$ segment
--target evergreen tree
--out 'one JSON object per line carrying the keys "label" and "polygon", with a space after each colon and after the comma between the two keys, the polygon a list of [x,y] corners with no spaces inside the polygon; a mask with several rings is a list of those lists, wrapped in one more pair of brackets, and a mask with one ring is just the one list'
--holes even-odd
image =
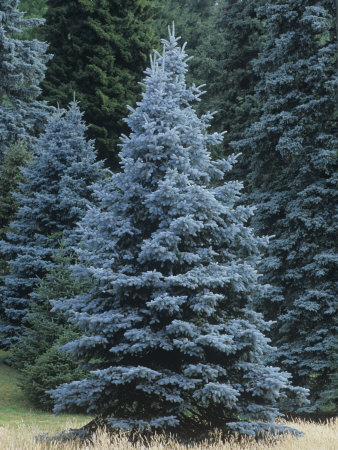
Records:
{"label": "evergreen tree", "polygon": [[310,387],[313,410],[334,369],[328,357],[337,329],[333,319],[336,313],[336,292],[335,272],[337,268],[337,255],[335,251],[337,231],[336,209],[337,158],[337,125],[334,116],[337,81],[334,61],[336,50],[336,42],[334,36],[334,1],[291,1],[282,0],[267,3],[260,13],[267,23],[268,39],[264,48],[255,63],[255,69],[260,78],[257,88],[257,97],[263,111],[260,119],[247,130],[246,137],[232,146],[243,152],[249,160],[250,172],[248,178],[249,200],[258,206],[258,211],[251,222],[258,233],[274,235],[268,258],[263,262],[262,268],[269,283],[274,286],[273,297],[262,306],[267,313],[267,317],[278,320],[272,332],[274,342],[281,346],[276,354],[278,363],[292,373],[296,384]]}
{"label": "evergreen tree", "polygon": [[30,17],[34,17],[43,18],[47,10],[47,6],[46,1],[48,0],[20,0],[19,9],[22,11],[26,12],[27,16]]}
{"label": "evergreen tree", "polygon": [[189,42],[189,47],[186,52],[192,57],[190,64],[190,68],[187,74],[187,80],[192,83],[193,82],[201,84],[209,80],[210,70],[214,62],[211,56],[210,47],[209,43],[212,39],[214,31],[213,23],[217,15],[219,8],[218,3],[213,0],[168,0],[164,2],[160,0],[155,1],[157,11],[154,24],[157,35],[162,35],[163,30],[170,24],[174,22],[177,32],[185,41]]}
{"label": "evergreen tree", "polygon": [[42,24],[40,19],[24,19],[24,14],[18,10],[18,0],[0,0],[0,163],[6,149],[21,140],[30,145],[46,123],[48,108],[45,102],[39,101],[37,99],[41,91],[39,86],[44,77],[47,62],[51,56],[46,54],[47,44],[36,40],[31,41],[18,39],[23,30]]}
{"label": "evergreen tree", "polygon": [[[12,146],[5,152],[3,162],[0,166],[0,240],[5,239],[9,224],[14,218],[18,205],[14,193],[17,190],[19,183],[23,181],[23,177],[21,171],[21,167],[27,163],[31,155],[26,149],[22,142],[17,143]],[[1,261],[0,266],[0,273],[4,272],[6,265],[4,261]]]}
{"label": "evergreen tree", "polygon": [[47,0],[46,24],[44,28],[45,38],[50,44],[50,50],[54,55],[53,60],[49,63],[46,78],[43,84],[44,97],[54,104],[58,104],[64,107],[75,94],[85,112],[85,119],[89,126],[87,136],[95,139],[100,158],[106,158],[113,169],[119,168],[116,148],[120,134],[126,129],[123,120],[127,112],[126,105],[135,103],[136,97],[140,92],[139,82],[146,66],[147,56],[152,47],[152,30],[150,20],[152,10],[149,0],[126,0],[122,2],[115,0]]}
{"label": "evergreen tree", "polygon": [[50,263],[51,252],[57,247],[61,233],[71,242],[73,227],[84,215],[92,198],[92,189],[90,185],[101,177],[103,173],[100,163],[95,162],[96,155],[91,142],[86,142],[84,135],[86,127],[82,121],[82,116],[76,103],[72,103],[68,111],[57,111],[49,120],[46,131],[42,134],[34,148],[34,160],[22,171],[26,181],[20,185],[20,191],[17,195],[19,209],[16,218],[11,224],[11,230],[7,235],[7,241],[0,242],[0,250],[7,258],[11,274],[4,276],[4,285],[0,289],[1,306],[5,313],[4,323],[0,326],[1,346],[6,348],[18,338],[30,301],[30,295],[37,283],[37,277],[42,277]]}
{"label": "evergreen tree", "polygon": [[28,313],[23,335],[12,348],[12,355],[15,367],[21,370],[22,374],[21,387],[33,403],[41,408],[51,410],[54,405],[50,397],[45,391],[63,383],[83,377],[85,372],[76,368],[80,362],[72,360],[69,355],[60,352],[57,347],[70,341],[80,337],[80,333],[73,325],[68,323],[65,314],[51,312],[50,300],[73,297],[89,289],[88,280],[78,280],[71,273],[69,267],[73,260],[72,255],[67,254],[67,250],[63,241],[60,249],[52,255],[52,266],[48,268],[47,272],[34,293],[34,300]]}
{"label": "evergreen tree", "polygon": [[[26,365],[22,373],[21,380],[19,385],[23,390],[29,400],[37,407],[46,411],[51,411],[54,403],[46,391],[56,387],[62,383],[70,382],[75,379],[84,378],[89,372],[79,367],[79,361],[73,360],[67,355],[59,351],[58,346],[62,345],[78,337],[78,333],[66,330],[55,343],[55,346],[51,347],[45,352],[38,357],[34,364]],[[73,412],[78,413],[83,412],[79,409],[74,409]]]}
{"label": "evergreen tree", "polygon": [[252,296],[266,289],[259,282],[255,265],[265,239],[255,238],[245,223],[252,213],[252,207],[235,206],[242,185],[238,182],[222,183],[224,172],[231,168],[234,158],[215,162],[211,160],[207,147],[220,141],[221,135],[207,133],[210,114],[199,118],[190,103],[200,98],[200,88],[186,86],[187,56],[172,32],[169,41],[164,41],[164,53],[155,55],[144,82],[145,90],[141,101],[127,120],[132,132],[124,141],[121,154],[123,172],[113,176],[111,183],[97,190],[100,206],[89,211],[82,223],[82,242],[77,251],[84,264],[76,266],[76,273],[92,277],[95,282],[90,293],[68,300],[54,302],[54,309],[72,312],[74,322],[84,330],[85,336],[65,346],[65,350],[92,363],[91,377],[64,385],[51,392],[56,401],[55,412],[82,407],[89,413],[102,415],[111,426],[124,429],[143,428],[200,433],[213,426],[251,434],[284,428],[275,424],[278,399],[288,392],[299,395],[303,392],[290,386],[287,374],[264,364],[263,359],[270,348],[263,332],[269,325],[251,308]]}
{"label": "evergreen tree", "polygon": [[[260,107],[258,100],[254,95],[255,86],[258,80],[258,74],[253,71],[252,60],[257,57],[264,39],[264,24],[257,16],[257,7],[264,4],[267,0],[223,0],[219,2],[218,16],[214,26],[210,41],[206,52],[213,61],[213,65],[205,70],[212,71],[206,74],[205,79],[210,79],[208,86],[207,104],[210,109],[218,111],[213,122],[213,129],[218,130],[223,129],[227,131],[224,137],[221,153],[228,155],[233,152],[229,142],[244,137],[244,131],[259,117]],[[245,152],[234,170],[236,175],[245,180]]]}
{"label": "evergreen tree", "polygon": [[[25,18],[43,18],[47,10],[47,3],[46,5],[47,0],[20,0],[19,9],[25,13]],[[21,39],[31,39],[35,38],[39,40],[43,40],[43,34],[40,26],[38,26],[24,31],[21,36]]]}

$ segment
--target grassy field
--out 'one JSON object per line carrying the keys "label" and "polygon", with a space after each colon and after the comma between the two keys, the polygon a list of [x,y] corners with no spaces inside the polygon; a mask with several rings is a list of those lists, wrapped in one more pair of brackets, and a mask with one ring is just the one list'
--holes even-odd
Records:
{"label": "grassy field", "polygon": [[172,440],[165,439],[159,436],[149,443],[140,443],[133,445],[128,441],[126,435],[112,438],[103,432],[98,433],[92,444],[68,443],[50,443],[37,441],[35,436],[47,433],[52,435],[62,430],[79,427],[90,421],[92,417],[81,415],[62,415],[56,416],[34,409],[26,399],[18,386],[19,376],[17,371],[3,363],[6,354],[0,351],[0,450],[78,450],[82,449],[113,450],[142,450],[147,448],[151,450],[338,450],[338,421],[332,421],[325,424],[318,424],[306,422],[288,423],[290,425],[304,432],[305,436],[298,438],[289,436],[278,442],[272,440],[258,443],[250,439],[239,442],[233,437],[225,443],[217,436],[206,442],[184,446]]}
{"label": "grassy field", "polygon": [[[24,425],[28,427],[30,426],[39,427],[41,432],[46,431],[53,433],[63,430],[71,422],[74,427],[81,426],[90,421],[90,417],[82,415],[62,415],[56,416],[36,409],[28,402],[23,393],[18,386],[19,378],[18,372],[4,363],[4,360],[7,354],[0,350],[0,427],[5,426],[11,428]],[[0,447],[1,450],[5,447]]]}

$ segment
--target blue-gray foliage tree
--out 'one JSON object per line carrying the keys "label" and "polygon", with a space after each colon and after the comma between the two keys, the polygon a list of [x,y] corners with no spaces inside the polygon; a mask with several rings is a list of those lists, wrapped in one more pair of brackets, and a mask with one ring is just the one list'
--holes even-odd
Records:
{"label": "blue-gray foliage tree", "polygon": [[73,232],[76,223],[83,217],[92,201],[92,191],[91,184],[99,180],[105,174],[101,163],[96,162],[96,153],[91,141],[87,142],[85,138],[86,127],[82,120],[82,115],[75,101],[67,111],[59,111],[51,115],[45,132],[40,137],[34,148],[34,160],[23,170],[24,180],[17,195],[19,208],[16,218],[11,224],[11,229],[7,234],[7,240],[0,241],[0,250],[7,258],[10,269],[10,273],[4,277],[4,284],[0,289],[0,297],[3,319],[0,328],[1,346],[5,348],[16,341],[21,332],[31,299],[31,294],[38,281],[38,277],[42,277],[51,261],[52,251],[56,249],[62,236],[70,243],[75,239]]}
{"label": "blue-gray foliage tree", "polygon": [[36,40],[20,40],[20,33],[26,29],[43,23],[43,19],[25,19],[24,14],[18,10],[19,0],[0,0],[0,162],[6,149],[21,140],[26,144],[28,149],[36,136],[41,132],[46,123],[49,108],[46,103],[37,99],[41,91],[39,85],[44,77],[47,62],[52,56],[46,54],[47,44]]}
{"label": "blue-gray foliage tree", "polygon": [[335,251],[337,231],[336,187],[337,183],[337,121],[335,117],[335,91],[337,87],[337,77],[335,71],[335,58],[336,50],[334,1],[323,0],[319,2],[310,0],[294,1],[281,0],[268,2],[260,11],[267,24],[268,38],[267,43],[255,63],[255,69],[260,78],[257,88],[257,96],[262,108],[261,118],[247,130],[246,139],[232,144],[235,149],[243,152],[250,165],[248,177],[249,200],[258,206],[258,210],[251,222],[257,233],[274,235],[267,258],[263,262],[262,269],[266,276],[265,280],[275,286],[271,298],[261,304],[267,313],[266,318],[278,320],[272,334],[274,343],[280,347],[275,362],[292,373],[296,383],[310,388],[314,409],[321,404],[318,400],[334,369],[329,357],[337,330],[335,321],[337,285],[335,278],[337,267],[337,255]]}
{"label": "blue-gray foliage tree", "polygon": [[255,237],[245,223],[252,214],[252,208],[234,205],[239,199],[241,186],[239,182],[222,183],[224,175],[233,165],[235,158],[213,162],[206,147],[220,142],[221,135],[207,133],[211,114],[198,117],[190,103],[198,100],[202,93],[199,87],[186,87],[187,55],[172,31],[169,41],[165,41],[163,54],[155,54],[146,72],[144,96],[127,120],[132,133],[124,139],[121,152],[122,172],[114,175],[110,183],[97,188],[100,205],[89,210],[82,224],[82,242],[76,251],[84,263],[74,267],[75,273],[92,277],[94,288],[88,294],[54,302],[54,310],[66,310],[72,314],[74,322],[84,330],[83,337],[66,345],[63,349],[87,360],[92,369],[91,376],[81,381],[61,385],[50,393],[56,401],[55,412],[84,407],[89,413],[103,416],[111,426],[124,429],[190,430],[198,433],[210,427],[220,427],[251,434],[280,428],[274,422],[278,414],[277,403],[287,392],[298,398],[304,393],[291,386],[286,373],[264,364],[263,359],[269,350],[268,340],[263,333],[269,325],[251,308],[252,296],[264,291],[255,267],[264,239]]}

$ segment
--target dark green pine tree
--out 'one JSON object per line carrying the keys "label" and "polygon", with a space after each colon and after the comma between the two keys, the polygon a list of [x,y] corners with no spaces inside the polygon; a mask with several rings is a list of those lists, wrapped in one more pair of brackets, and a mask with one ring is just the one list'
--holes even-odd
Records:
{"label": "dark green pine tree", "polygon": [[20,3],[19,8],[20,10],[25,12],[27,17],[37,17],[42,18],[46,12],[47,10],[47,3],[46,5],[47,0],[21,0]]}
{"label": "dark green pine tree", "polygon": [[53,406],[53,402],[50,397],[45,391],[65,382],[69,382],[83,377],[86,372],[82,369],[78,369],[79,361],[73,359],[68,355],[59,351],[57,346],[62,345],[81,336],[79,330],[73,325],[67,322],[67,318],[65,314],[50,311],[51,307],[50,300],[55,299],[72,297],[88,290],[89,282],[85,279],[80,280],[73,276],[69,268],[74,259],[65,246],[64,242],[61,242],[60,250],[53,255],[53,265],[47,270],[47,274],[40,282],[34,296],[35,300],[32,304],[28,315],[24,333],[20,339],[12,348],[13,365],[22,371],[21,387],[31,401],[40,408],[51,410]]}
{"label": "dark green pine tree", "polygon": [[250,200],[259,208],[251,223],[260,234],[270,234],[275,236],[269,249],[269,256],[262,265],[267,281],[274,286],[273,301],[268,301],[263,305],[268,317],[277,320],[272,336],[279,349],[276,355],[278,364],[292,373],[296,383],[311,388],[312,411],[321,407],[320,397],[335,369],[330,360],[337,327],[334,318],[337,307],[335,274],[337,270],[336,238],[337,234],[336,204],[337,188],[337,123],[335,119],[335,90],[337,86],[335,67],[336,44],[334,29],[335,8],[333,0],[304,0],[298,1],[281,0],[268,2],[261,11],[262,17],[267,23],[268,39],[263,50],[255,63],[255,69],[260,78],[257,88],[257,97],[262,108],[261,118],[249,128],[244,139],[236,143],[235,148],[246,153],[250,166],[248,181]]}
{"label": "dark green pine tree", "polygon": [[[259,118],[259,101],[254,95],[255,86],[258,80],[258,74],[253,71],[252,60],[257,57],[264,39],[264,24],[257,16],[257,7],[265,4],[267,0],[220,0],[218,14],[206,52],[213,63],[203,69],[208,71],[205,75],[205,79],[209,78],[208,87],[208,92],[204,100],[210,110],[217,111],[213,124],[214,130],[227,130],[220,152],[226,155],[233,153],[230,142],[242,138],[244,131]],[[231,176],[238,175],[241,179],[245,179],[245,155],[243,155]]]}
{"label": "dark green pine tree", "polygon": [[[9,225],[14,218],[18,208],[18,202],[15,195],[19,185],[23,180],[21,169],[31,158],[31,154],[24,146],[23,142],[19,141],[18,143],[10,147],[4,154],[4,158],[2,163],[0,166],[0,240],[6,239],[6,234],[9,230]],[[1,277],[8,272],[8,267],[5,256],[0,254],[0,275]],[[0,318],[2,314],[0,305]]]}
{"label": "dark green pine tree", "polygon": [[87,137],[95,139],[100,158],[106,158],[113,169],[118,169],[117,145],[120,134],[126,131],[126,125],[123,120],[127,113],[126,104],[134,104],[142,88],[138,85],[147,64],[149,51],[152,47],[153,33],[151,22],[152,8],[149,0],[126,0],[122,2],[117,0],[47,0],[46,23],[44,27],[45,38],[50,44],[49,48],[54,57],[48,66],[46,78],[43,84],[44,97],[55,105],[66,106],[75,94],[85,112],[85,120],[89,125]]}
{"label": "dark green pine tree", "polygon": [[[19,6],[20,11],[25,12],[25,18],[43,18],[47,10],[47,3],[46,5],[47,0],[21,0]],[[43,35],[41,27],[34,27],[30,29],[23,32],[20,38],[23,39],[32,39],[34,38],[39,40],[43,40]]]}
{"label": "dark green pine tree", "polygon": [[[157,8],[155,25],[156,33],[160,36],[162,36],[168,25],[174,22],[177,34],[181,36],[184,42],[188,42],[187,54],[192,57],[190,64],[190,69],[187,75],[187,80],[192,83],[200,84],[208,82],[209,86],[209,73],[213,63],[208,43],[212,37],[214,20],[217,16],[217,12],[219,8],[218,3],[213,0],[167,0],[164,2],[161,0],[154,0]],[[205,105],[205,96],[203,104]]]}
{"label": "dark green pine tree", "polygon": [[18,207],[18,203],[14,193],[17,191],[19,185],[23,180],[21,169],[31,158],[31,154],[26,149],[22,141],[13,145],[5,152],[3,161],[0,167],[0,240],[5,239],[9,224],[13,219]]}

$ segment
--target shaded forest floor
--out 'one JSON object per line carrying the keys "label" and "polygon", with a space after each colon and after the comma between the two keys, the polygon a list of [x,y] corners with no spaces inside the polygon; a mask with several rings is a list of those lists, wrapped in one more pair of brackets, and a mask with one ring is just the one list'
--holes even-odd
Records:
{"label": "shaded forest floor", "polygon": [[163,450],[258,450],[338,450],[338,422],[332,420],[324,424],[319,424],[302,421],[287,423],[305,433],[304,437],[297,438],[289,436],[278,442],[272,440],[258,443],[253,440],[238,441],[234,438],[224,444],[218,436],[211,437],[210,441],[187,446],[181,445],[174,441],[160,436],[156,437],[150,442],[131,444],[125,435],[117,437],[111,437],[101,431],[95,436],[92,444],[44,442],[36,441],[36,436],[46,433],[52,435],[66,429],[73,428],[78,428],[90,421],[91,417],[83,415],[69,415],[63,414],[58,416],[35,409],[25,397],[18,385],[21,376],[16,370],[3,363],[7,354],[0,351],[0,450],[41,450],[45,449],[64,450],[94,449],[101,450],[140,450],[144,449]]}

